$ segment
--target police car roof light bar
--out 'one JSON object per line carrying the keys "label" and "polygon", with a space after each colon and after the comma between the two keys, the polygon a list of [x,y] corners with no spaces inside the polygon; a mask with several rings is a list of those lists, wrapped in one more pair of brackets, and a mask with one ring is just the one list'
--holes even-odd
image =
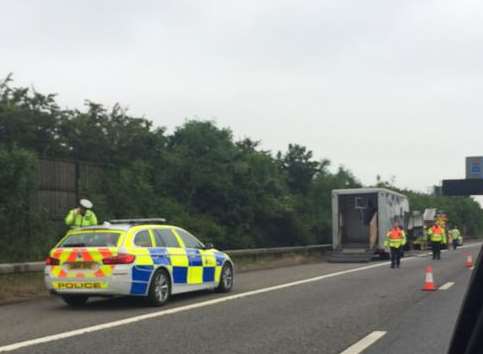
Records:
{"label": "police car roof light bar", "polygon": [[111,224],[131,224],[129,225],[136,224],[164,224],[166,223],[166,219],[162,218],[133,218],[131,219],[117,219],[109,220],[110,225]]}

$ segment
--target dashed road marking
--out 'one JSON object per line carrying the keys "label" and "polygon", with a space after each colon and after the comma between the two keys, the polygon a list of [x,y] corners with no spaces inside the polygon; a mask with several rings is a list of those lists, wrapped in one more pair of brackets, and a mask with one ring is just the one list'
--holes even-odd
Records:
{"label": "dashed road marking", "polygon": [[[0,347],[0,352],[7,352],[17,350],[23,348],[73,337],[109,329],[131,324],[150,319],[157,318],[177,313],[235,300],[261,294],[283,289],[320,281],[326,279],[348,274],[387,266],[391,262],[382,262],[376,264],[340,271],[302,280],[236,294],[222,297],[215,299],[192,304],[131,317],[121,320],[114,321],[92,326],[37,338],[7,345]],[[401,260],[403,262],[418,259],[412,256]],[[470,247],[481,246],[481,243],[465,246]],[[375,332],[374,336],[380,335],[382,338],[381,332]],[[344,352],[344,354],[357,353],[359,352]]]}
{"label": "dashed road marking", "polygon": [[443,285],[438,289],[441,290],[447,290],[449,289],[454,285],[456,284],[453,282],[447,282],[447,283]]}
{"label": "dashed road marking", "polygon": [[339,354],[357,354],[361,353],[370,346],[382,338],[387,332],[383,331],[374,331],[353,345],[342,352]]}
{"label": "dashed road marking", "polygon": [[[142,321],[161,317],[177,313],[196,309],[252,296],[301,285],[320,281],[326,279],[344,275],[387,266],[391,262],[382,262],[376,264],[340,271],[302,280],[236,294],[179,307],[168,309],[131,317],[121,320],[114,321],[92,326],[47,336],[3,346],[0,347],[0,352],[7,352],[17,350],[23,348],[73,337],[136,323]],[[408,261],[417,258],[410,257],[401,261]]]}

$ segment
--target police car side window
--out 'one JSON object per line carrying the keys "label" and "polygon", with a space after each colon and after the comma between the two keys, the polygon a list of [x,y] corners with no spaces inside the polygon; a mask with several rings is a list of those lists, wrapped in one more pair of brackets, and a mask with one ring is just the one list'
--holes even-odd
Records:
{"label": "police car side window", "polygon": [[180,236],[184,243],[186,248],[203,248],[203,244],[192,235],[186,231],[185,231],[181,229],[176,229],[177,232],[179,236]]}
{"label": "police car side window", "polygon": [[171,230],[167,229],[153,229],[154,233],[157,247],[180,247],[180,246],[177,239]]}
{"label": "police car side window", "polygon": [[141,231],[137,233],[134,240],[134,244],[139,247],[153,247],[150,236],[148,232],[149,231]]}

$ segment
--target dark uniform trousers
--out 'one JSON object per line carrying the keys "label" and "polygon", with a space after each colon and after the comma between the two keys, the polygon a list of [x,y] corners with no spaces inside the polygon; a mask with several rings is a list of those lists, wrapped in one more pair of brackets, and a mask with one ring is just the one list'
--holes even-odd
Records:
{"label": "dark uniform trousers", "polygon": [[441,258],[441,242],[432,242],[432,255],[433,260],[440,260]]}
{"label": "dark uniform trousers", "polygon": [[402,247],[396,248],[397,247],[392,247],[390,248],[391,262],[391,268],[397,267],[398,268],[400,267],[401,251]]}
{"label": "dark uniform trousers", "polygon": [[456,250],[458,246],[458,239],[453,239],[452,244],[453,242],[453,249]]}

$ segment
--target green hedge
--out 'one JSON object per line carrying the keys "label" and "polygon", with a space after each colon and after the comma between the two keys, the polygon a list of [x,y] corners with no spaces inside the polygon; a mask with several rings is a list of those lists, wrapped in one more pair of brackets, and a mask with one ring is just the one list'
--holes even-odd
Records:
{"label": "green hedge", "polygon": [[37,176],[38,170],[38,163],[35,153],[20,148],[8,149],[0,146],[0,231],[2,247],[0,247],[0,261],[38,259],[44,256],[56,237],[53,232],[53,225],[47,216],[47,212],[35,206],[35,201],[38,180]]}

